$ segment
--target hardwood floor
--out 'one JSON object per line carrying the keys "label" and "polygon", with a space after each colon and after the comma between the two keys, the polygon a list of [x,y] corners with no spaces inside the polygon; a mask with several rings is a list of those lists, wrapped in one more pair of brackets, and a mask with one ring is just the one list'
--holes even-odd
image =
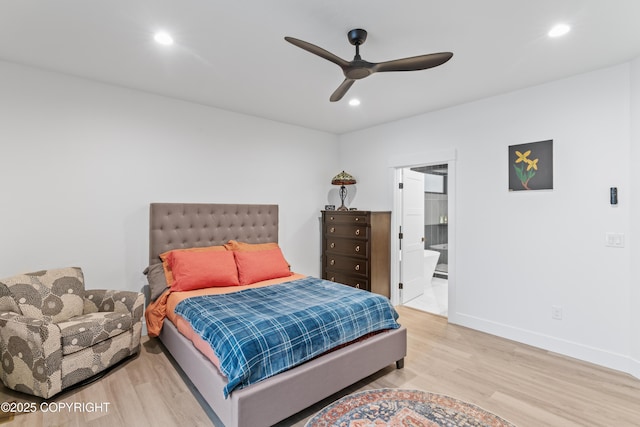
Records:
{"label": "hardwood floor", "polygon": [[[303,427],[306,420],[333,400],[358,390],[378,388],[411,388],[444,394],[478,405],[507,419],[520,427],[562,426],[640,426],[640,380],[629,375],[465,328],[448,324],[444,318],[405,307],[398,307],[401,323],[408,327],[409,347],[404,369],[398,370],[391,366],[277,425]],[[219,425],[215,416],[174,366],[171,358],[157,340],[144,340],[141,354],[93,383],[65,393],[52,401],[58,403],[109,403],[106,411],[59,410],[15,415],[12,421],[0,421],[1,426],[215,426]],[[1,387],[0,402],[32,402],[39,406],[42,401]]]}

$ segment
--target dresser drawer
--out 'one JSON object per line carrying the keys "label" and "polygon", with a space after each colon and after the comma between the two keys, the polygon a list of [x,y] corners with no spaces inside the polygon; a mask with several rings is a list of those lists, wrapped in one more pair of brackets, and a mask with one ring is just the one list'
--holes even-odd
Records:
{"label": "dresser drawer", "polygon": [[365,290],[370,291],[368,280],[366,278],[350,276],[336,272],[331,271],[327,271],[323,277],[323,279],[328,280],[361,289]]}
{"label": "dresser drawer", "polygon": [[325,212],[325,223],[328,224],[369,224],[369,215],[363,212],[334,213]]}
{"label": "dresser drawer", "polygon": [[368,232],[369,228],[365,225],[360,226],[358,225],[336,224],[325,224],[324,229],[324,233],[327,239],[333,236],[339,237],[343,237],[363,239],[368,239]]}
{"label": "dresser drawer", "polygon": [[325,240],[325,247],[324,249],[328,254],[333,253],[350,256],[368,258],[368,246],[367,242],[355,239],[340,238],[332,237],[327,237]]}
{"label": "dresser drawer", "polygon": [[341,256],[335,256],[332,254],[326,253],[325,265],[324,267],[328,272],[329,270],[348,274],[368,276],[369,265],[367,259],[360,259]]}

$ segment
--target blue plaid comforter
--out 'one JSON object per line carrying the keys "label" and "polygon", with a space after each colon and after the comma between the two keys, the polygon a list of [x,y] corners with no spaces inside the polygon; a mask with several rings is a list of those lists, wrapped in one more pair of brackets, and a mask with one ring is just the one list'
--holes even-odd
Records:
{"label": "blue plaid comforter", "polygon": [[211,345],[220,361],[220,368],[229,381],[223,391],[226,398],[234,388],[241,388],[277,374],[311,359],[335,347],[352,341],[368,333],[386,329],[398,328],[398,315],[386,297],[312,277],[305,278],[267,287],[249,289],[230,294],[201,296],[185,299],[177,305],[175,311],[189,322],[194,330]]}

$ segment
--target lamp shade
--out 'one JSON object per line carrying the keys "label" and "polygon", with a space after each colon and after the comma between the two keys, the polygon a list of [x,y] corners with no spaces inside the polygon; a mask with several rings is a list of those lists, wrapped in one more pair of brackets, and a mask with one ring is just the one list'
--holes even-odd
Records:
{"label": "lamp shade", "polygon": [[336,185],[351,185],[356,184],[356,181],[354,177],[344,171],[343,171],[332,178],[331,184]]}

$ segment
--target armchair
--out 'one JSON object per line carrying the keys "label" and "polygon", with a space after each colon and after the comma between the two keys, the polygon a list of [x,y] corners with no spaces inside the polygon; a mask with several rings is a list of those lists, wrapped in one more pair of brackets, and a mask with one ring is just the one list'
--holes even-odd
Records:
{"label": "armchair", "polygon": [[104,290],[85,290],[82,270],[76,266],[28,273],[0,280],[0,379],[8,388],[47,399],[67,388],[91,377],[131,355],[139,353],[144,303],[144,294],[130,291]]}

